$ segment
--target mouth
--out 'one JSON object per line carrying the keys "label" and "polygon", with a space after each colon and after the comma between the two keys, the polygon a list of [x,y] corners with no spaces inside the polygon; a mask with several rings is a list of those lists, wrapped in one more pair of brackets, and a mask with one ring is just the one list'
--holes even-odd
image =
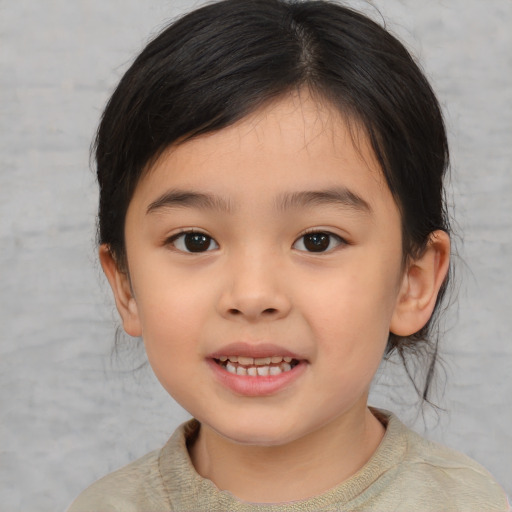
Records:
{"label": "mouth", "polygon": [[237,395],[248,397],[263,397],[277,395],[294,386],[307,371],[310,362],[301,355],[291,352],[285,347],[269,343],[252,343],[237,342],[225,346],[207,357],[207,361],[212,370],[215,377],[221,385]]}
{"label": "mouth", "polygon": [[290,371],[299,364],[299,360],[288,356],[277,356],[261,357],[257,358],[242,356],[224,356],[214,357],[213,360],[216,364],[229,373],[241,376],[260,377],[276,376]]}

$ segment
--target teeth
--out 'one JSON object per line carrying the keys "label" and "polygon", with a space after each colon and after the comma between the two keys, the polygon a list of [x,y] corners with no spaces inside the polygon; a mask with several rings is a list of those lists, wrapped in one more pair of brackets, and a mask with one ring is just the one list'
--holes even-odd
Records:
{"label": "teeth", "polygon": [[257,375],[260,376],[267,376],[269,375],[270,367],[268,366],[259,366],[255,369],[257,370]]}
{"label": "teeth", "polygon": [[242,356],[222,356],[218,358],[222,363],[228,360],[234,363],[238,363],[245,366],[250,366],[254,365],[261,366],[267,366],[271,364],[278,364],[283,362],[291,363],[292,357],[284,356],[276,356],[260,358],[254,358]]}
{"label": "teeth", "polygon": [[259,365],[269,365],[271,362],[272,358],[270,357],[266,357],[264,358],[255,358],[254,360],[254,364]]}
{"label": "teeth", "polygon": [[276,356],[261,358],[254,358],[243,356],[221,356],[217,359],[225,369],[230,373],[243,376],[249,376],[253,377],[260,376],[274,376],[291,370],[293,358],[286,356]]}

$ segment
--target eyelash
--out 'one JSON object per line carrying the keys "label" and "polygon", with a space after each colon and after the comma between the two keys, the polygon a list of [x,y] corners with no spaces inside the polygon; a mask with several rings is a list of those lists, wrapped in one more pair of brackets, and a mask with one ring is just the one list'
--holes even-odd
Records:
{"label": "eyelash", "polygon": [[[177,250],[184,253],[188,253],[192,254],[208,252],[215,249],[219,249],[218,243],[210,236],[203,232],[193,229],[188,230],[184,230],[172,236],[165,241],[165,245],[172,245]],[[193,235],[197,237],[203,237],[204,241],[208,243],[205,250],[191,250],[191,248],[186,246],[186,239],[187,235]],[[176,244],[182,242],[183,246],[179,248]],[[213,248],[209,248],[213,242],[214,246]]]}
{"label": "eyelash", "polygon": [[[340,246],[348,245],[348,242],[338,235],[335,234],[328,231],[314,229],[316,230],[310,230],[302,234],[294,243],[292,247],[297,250],[303,252],[307,252],[313,254],[322,254],[333,251]],[[324,243],[327,238],[327,247],[323,250],[307,250],[304,239],[309,236],[311,237],[318,236],[319,238],[316,243],[316,248],[324,249],[322,243]],[[298,249],[296,246],[300,241],[305,249]],[[335,245],[331,247],[333,241],[335,241]],[[325,237],[323,240],[319,237]]]}
{"label": "eyelash", "polygon": [[[347,242],[341,237],[328,231],[318,230],[311,230],[304,233],[293,243],[292,248],[302,252],[315,253],[321,254],[330,252],[342,245],[347,245]],[[164,244],[171,245],[178,251],[189,254],[209,252],[219,248],[218,244],[212,237],[201,231],[192,229],[188,230],[184,230],[168,238]],[[187,244],[186,237],[190,235],[196,236],[196,240],[189,240],[190,243],[200,242],[207,245],[204,248],[199,245],[194,248]],[[313,242],[313,246],[307,247],[305,239],[310,236],[309,242]],[[297,244],[302,244],[302,248],[297,247]],[[335,245],[332,247],[333,241]]]}

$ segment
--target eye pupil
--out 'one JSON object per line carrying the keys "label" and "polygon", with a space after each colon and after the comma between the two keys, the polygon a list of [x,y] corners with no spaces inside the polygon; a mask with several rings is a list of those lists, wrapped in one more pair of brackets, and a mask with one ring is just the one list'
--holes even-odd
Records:
{"label": "eye pupil", "polygon": [[312,233],[304,236],[304,245],[307,250],[313,252],[323,252],[329,248],[330,240],[330,235],[323,233]]}
{"label": "eye pupil", "polygon": [[211,237],[200,233],[186,233],[184,240],[184,244],[188,251],[193,252],[202,252],[208,250],[211,244]]}

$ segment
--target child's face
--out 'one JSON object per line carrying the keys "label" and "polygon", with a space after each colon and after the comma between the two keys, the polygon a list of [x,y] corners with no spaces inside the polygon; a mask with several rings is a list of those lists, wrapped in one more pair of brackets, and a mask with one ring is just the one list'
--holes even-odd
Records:
{"label": "child's face", "polygon": [[[400,214],[364,136],[359,135],[356,148],[340,116],[307,97],[290,96],[219,132],[197,138],[166,152],[142,179],[129,206],[126,221],[126,247],[131,288],[124,282],[129,304],[123,315],[125,329],[131,334],[143,336],[151,366],[165,389],[198,420],[227,438],[241,443],[274,445],[286,443],[323,430],[326,425],[357,418],[365,409],[369,386],[383,355],[402,280],[402,248]],[[246,375],[231,374],[223,359],[239,357],[262,359],[275,356],[276,362],[245,360],[227,365]]]}

